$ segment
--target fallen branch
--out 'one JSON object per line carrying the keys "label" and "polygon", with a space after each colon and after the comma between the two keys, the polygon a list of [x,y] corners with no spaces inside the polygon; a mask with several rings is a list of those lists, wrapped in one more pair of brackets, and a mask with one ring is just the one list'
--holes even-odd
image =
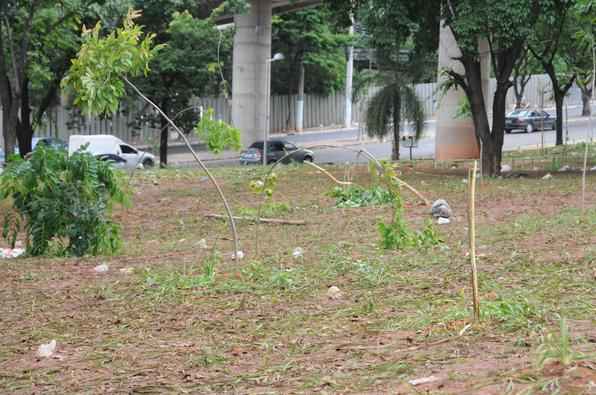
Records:
{"label": "fallen branch", "polygon": [[351,182],[337,180],[333,175],[323,168],[313,163],[308,161],[304,161],[304,164],[311,166],[315,168],[320,171],[327,176],[336,183],[340,185],[344,185],[348,186],[354,184]]}
{"label": "fallen branch", "polygon": [[415,194],[426,206],[429,206],[430,204],[429,200],[428,200],[419,192],[411,186],[402,180],[396,177],[395,178],[400,184],[401,185],[405,187]]}
{"label": "fallen branch", "polygon": [[[264,218],[241,216],[233,216],[233,219],[236,220],[254,222],[259,222],[275,224],[296,225],[306,225],[306,222],[302,220],[295,220],[273,219]],[[226,220],[230,218],[226,215],[217,214],[210,213],[203,215],[207,218],[223,219]]]}

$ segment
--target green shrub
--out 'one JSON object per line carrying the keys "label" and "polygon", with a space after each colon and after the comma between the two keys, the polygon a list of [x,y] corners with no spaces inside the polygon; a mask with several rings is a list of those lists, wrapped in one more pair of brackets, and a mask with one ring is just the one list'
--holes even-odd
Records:
{"label": "green shrub", "polygon": [[121,244],[120,227],[109,219],[113,202],[126,203],[126,195],[121,187],[120,179],[108,164],[98,160],[88,153],[78,152],[70,156],[64,151],[50,148],[38,147],[27,161],[20,159],[11,162],[0,177],[0,198],[10,200],[17,214],[7,215],[4,219],[4,237],[14,243],[17,233],[24,229],[27,235],[26,248],[30,255],[56,254],[61,255],[110,254],[116,252]]}
{"label": "green shrub", "polygon": [[385,188],[377,186],[367,189],[357,186],[350,186],[346,188],[336,187],[328,195],[336,199],[335,207],[344,208],[349,208],[384,205],[392,203],[392,194]]}

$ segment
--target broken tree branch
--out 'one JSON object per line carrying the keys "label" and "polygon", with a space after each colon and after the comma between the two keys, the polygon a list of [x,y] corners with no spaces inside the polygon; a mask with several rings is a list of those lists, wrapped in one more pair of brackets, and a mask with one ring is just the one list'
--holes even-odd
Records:
{"label": "broken tree branch", "polygon": [[182,139],[194,158],[195,160],[206,174],[211,182],[215,187],[222,201],[227,214],[227,217],[230,221],[231,230],[234,241],[234,260],[238,262],[238,252],[240,251],[239,242],[236,226],[232,212],[228,202],[222,190],[217,181],[192,147],[187,137],[171,119],[163,112],[159,106],[158,106],[146,96],[131,82],[124,76],[124,81],[143,99],[159,112],[168,122],[174,129]]}
{"label": "broken tree branch", "polygon": [[348,186],[354,184],[351,182],[341,181],[335,178],[333,175],[323,168],[311,162],[305,160],[304,164],[306,164],[315,168],[330,178],[331,180],[340,185],[344,185]]}

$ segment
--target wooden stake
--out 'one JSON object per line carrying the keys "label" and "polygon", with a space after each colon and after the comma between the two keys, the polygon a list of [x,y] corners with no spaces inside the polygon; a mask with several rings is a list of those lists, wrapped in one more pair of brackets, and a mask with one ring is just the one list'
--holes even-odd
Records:
{"label": "wooden stake", "polygon": [[476,262],[476,250],[475,241],[476,237],[475,232],[475,190],[477,166],[477,161],[474,161],[473,170],[469,171],[468,182],[469,188],[469,209],[468,213],[469,227],[469,251],[471,262],[472,285],[473,295],[474,319],[475,323],[480,321],[480,304],[478,286],[478,278]]}
{"label": "wooden stake", "polygon": [[589,145],[586,141],[585,148],[583,165],[582,182],[582,193],[581,208],[582,216],[584,216],[585,210],[585,201],[586,181],[587,163],[588,153],[588,149]]}

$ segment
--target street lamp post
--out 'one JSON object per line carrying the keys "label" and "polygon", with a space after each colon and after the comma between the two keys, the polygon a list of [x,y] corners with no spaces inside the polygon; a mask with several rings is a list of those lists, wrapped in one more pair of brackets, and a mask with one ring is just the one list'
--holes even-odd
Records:
{"label": "street lamp post", "polygon": [[263,166],[267,166],[267,144],[271,125],[270,120],[270,112],[271,80],[271,63],[280,60],[284,60],[284,55],[280,53],[276,53],[274,56],[266,61],[266,121],[264,132],[263,148],[262,153],[263,153],[262,162]]}

